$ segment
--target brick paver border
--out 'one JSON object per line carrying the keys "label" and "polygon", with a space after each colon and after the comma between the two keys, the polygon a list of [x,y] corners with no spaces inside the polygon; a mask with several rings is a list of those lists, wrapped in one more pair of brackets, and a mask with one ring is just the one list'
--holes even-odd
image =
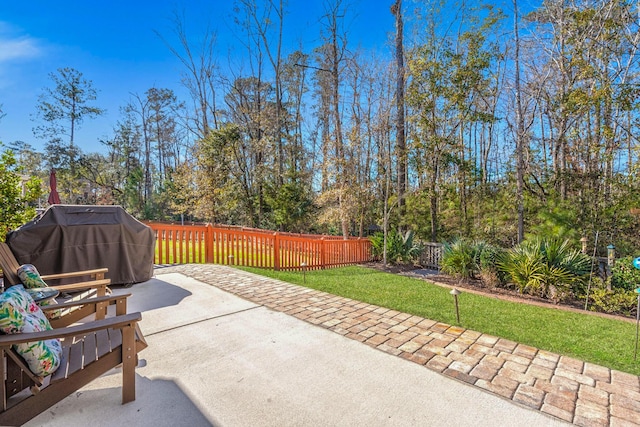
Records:
{"label": "brick paver border", "polygon": [[224,266],[209,264],[189,264],[155,270],[160,273],[178,272],[258,304],[322,327],[385,352],[424,366],[432,370],[568,422],[581,426],[621,426],[640,425],[640,377],[534,348],[511,341],[377,306],[291,284]]}

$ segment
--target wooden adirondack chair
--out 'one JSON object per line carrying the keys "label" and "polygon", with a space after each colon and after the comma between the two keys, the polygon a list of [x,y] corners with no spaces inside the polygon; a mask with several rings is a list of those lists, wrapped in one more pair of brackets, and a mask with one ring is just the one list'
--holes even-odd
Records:
{"label": "wooden adirondack chair", "polygon": [[[105,317],[109,306],[115,305],[115,315],[120,316],[125,315],[127,310],[127,299],[131,294],[118,295],[101,297],[89,298],[79,301],[73,301],[61,304],[41,307],[41,310],[45,313],[68,308],[74,306],[79,307],[75,310],[69,311],[66,315],[50,319],[51,326],[55,329],[69,326],[83,319],[94,320]],[[7,361],[7,373],[6,388],[8,397],[12,396],[29,387],[33,393],[38,392],[42,383],[27,369],[23,371],[24,365],[20,357],[13,350],[9,353],[13,354]]]}
{"label": "wooden adirondack chair", "polygon": [[[128,296],[116,296],[118,297],[94,298],[96,304],[104,304],[107,299],[112,299],[116,305],[116,316],[94,321],[42,332],[26,333],[0,336],[0,378],[6,378],[0,393],[0,425],[21,425],[52,406],[77,390],[113,368],[122,365],[123,384],[122,389],[122,404],[135,400],[135,367],[137,363],[137,353],[147,346],[137,323],[141,320],[141,313],[122,314],[126,307],[126,303],[117,303]],[[62,365],[48,378],[40,378],[32,373],[24,361],[11,347],[15,344],[43,340],[57,338],[62,339],[63,351]],[[87,304],[86,300],[65,304]],[[60,307],[52,306],[42,310],[54,310]]]}
{"label": "wooden adirondack chair", "polygon": [[[105,275],[108,271],[107,267],[100,269],[96,269],[47,275],[40,276],[45,282],[63,279],[81,279],[90,278],[90,280],[84,280],[79,282],[66,284],[58,284],[48,283],[50,287],[57,289],[62,293],[67,292],[75,292],[86,291],[87,289],[94,290],[93,294],[97,296],[106,296],[110,279],[105,279]],[[9,246],[4,242],[0,242],[0,268],[2,269],[4,277],[4,286],[8,287],[22,282],[17,274],[20,265],[16,259]]]}

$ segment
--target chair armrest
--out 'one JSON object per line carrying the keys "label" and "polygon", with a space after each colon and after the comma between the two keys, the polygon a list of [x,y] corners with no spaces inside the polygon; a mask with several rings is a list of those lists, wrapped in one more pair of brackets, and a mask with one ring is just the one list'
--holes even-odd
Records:
{"label": "chair armrest", "polygon": [[100,280],[95,280],[91,281],[60,285],[50,285],[50,287],[56,289],[60,291],[74,291],[92,288],[98,288],[104,286],[108,286],[110,283],[110,279],[102,279]]}
{"label": "chair armrest", "polygon": [[43,312],[54,311],[62,309],[67,308],[78,306],[82,306],[92,304],[106,303],[109,304],[116,303],[120,300],[127,300],[125,299],[132,295],[129,292],[128,294],[116,295],[112,295],[100,297],[94,297],[82,299],[80,300],[42,306],[40,307]]}
{"label": "chair armrest", "polygon": [[85,335],[96,331],[108,329],[121,329],[128,326],[133,326],[142,319],[141,312],[113,317],[68,327],[39,332],[14,334],[10,335],[0,335],[0,347],[7,347],[17,344],[45,340],[59,338],[59,339]]}
{"label": "chair armrest", "polygon": [[100,274],[104,275],[108,272],[108,268],[98,268],[100,269],[95,269],[79,271],[70,272],[53,274],[46,275],[42,275],[41,278],[46,281],[46,280],[57,279],[70,278],[90,275],[94,277]]}
{"label": "chair armrest", "polygon": [[131,294],[125,294],[123,295],[117,295],[90,297],[74,300],[58,304],[53,304],[41,307],[46,313],[51,313],[49,321],[54,329],[66,327],[75,323],[84,321],[104,319],[107,314],[108,307],[115,304],[115,315],[118,316],[127,314],[127,299]]}

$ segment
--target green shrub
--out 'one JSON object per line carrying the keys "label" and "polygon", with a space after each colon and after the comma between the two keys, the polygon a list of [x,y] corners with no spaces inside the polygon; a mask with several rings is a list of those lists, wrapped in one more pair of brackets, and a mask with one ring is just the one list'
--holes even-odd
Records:
{"label": "green shrub", "polygon": [[473,278],[476,274],[478,270],[478,266],[476,258],[476,244],[463,238],[459,238],[449,243],[445,243],[442,250],[441,271],[445,273],[453,276],[461,280],[467,280]]}
{"label": "green shrub", "polygon": [[504,272],[515,285],[520,293],[539,293],[539,289],[544,279],[543,272],[543,259],[541,253],[527,245],[518,245],[507,252],[507,254],[500,264],[499,269]]}
{"label": "green shrub", "polygon": [[19,164],[12,150],[6,150],[0,142],[0,149],[3,150],[0,154],[0,241],[4,241],[6,233],[33,219],[36,215],[36,209],[32,206],[42,194],[42,187],[40,179],[32,176],[26,183],[22,183],[23,168]]}
{"label": "green shrub", "polygon": [[623,257],[616,260],[612,270],[611,284],[612,288],[616,289],[633,290],[640,286],[640,271],[634,267],[632,263],[634,258],[629,256],[630,257]]}
{"label": "green shrub", "polygon": [[383,233],[377,232],[373,236],[369,237],[371,244],[372,255],[378,259],[382,258],[383,254],[384,241],[384,237]]}
{"label": "green shrub", "polygon": [[504,251],[500,248],[490,245],[482,241],[478,241],[474,242],[463,238],[459,238],[449,243],[444,243],[441,264],[441,269],[444,273],[449,274],[462,280],[466,280],[474,278],[480,278],[485,285],[492,287],[503,284],[505,275],[498,270],[497,265],[499,260],[503,255]]}
{"label": "green shrub", "polygon": [[497,267],[498,265],[505,255],[505,250],[499,247],[487,244],[481,243],[478,246],[478,261],[479,277],[485,286],[494,287],[506,285],[507,279],[507,275]]}
{"label": "green shrub", "polygon": [[499,269],[505,272],[521,293],[526,293],[556,300],[561,300],[564,296],[581,292],[589,275],[591,263],[590,258],[576,250],[571,249],[567,240],[534,238],[536,239],[524,242],[508,251],[505,257],[499,263]]}
{"label": "green shrub", "polygon": [[[397,262],[407,263],[415,261],[420,255],[423,249],[419,243],[414,241],[414,232],[408,231],[403,236],[394,230],[388,232],[387,237],[387,261],[393,263],[399,263]],[[372,253],[377,258],[382,259],[384,248],[384,233],[377,233],[370,238],[372,245]]]}
{"label": "green shrub", "polygon": [[591,290],[589,297],[589,310],[594,311],[631,316],[637,306],[637,294],[633,291],[626,290],[621,288],[617,288],[610,290],[600,287]]}
{"label": "green shrub", "polygon": [[422,253],[424,249],[422,245],[414,240],[415,235],[413,231],[408,230],[402,239],[402,245],[401,250],[399,254],[399,258],[402,262],[407,263],[412,262],[418,259]]}

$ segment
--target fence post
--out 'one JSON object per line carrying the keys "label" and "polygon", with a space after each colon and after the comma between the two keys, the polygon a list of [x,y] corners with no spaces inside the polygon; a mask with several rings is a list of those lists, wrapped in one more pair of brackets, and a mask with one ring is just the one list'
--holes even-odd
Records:
{"label": "fence post", "polygon": [[213,228],[209,222],[206,226],[205,237],[205,263],[214,263],[213,248],[213,243],[214,239]]}
{"label": "fence post", "polygon": [[280,269],[280,256],[278,232],[274,232],[274,242],[273,244],[274,248],[273,252],[274,260],[274,270],[277,271]]}
{"label": "fence post", "polygon": [[321,260],[320,258],[321,269],[324,269],[326,260],[325,259],[325,250],[326,252],[325,245],[325,240],[324,236],[323,236],[320,241],[320,245],[321,249],[320,254],[321,252]]}
{"label": "fence post", "polygon": [[165,262],[163,258],[163,233],[164,231],[157,228],[156,231],[156,236],[157,256],[157,263],[160,264],[166,263]]}

